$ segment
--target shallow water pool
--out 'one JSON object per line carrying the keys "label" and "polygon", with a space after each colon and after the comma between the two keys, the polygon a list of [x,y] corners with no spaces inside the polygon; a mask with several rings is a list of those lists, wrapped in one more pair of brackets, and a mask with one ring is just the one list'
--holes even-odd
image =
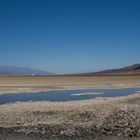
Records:
{"label": "shallow water pool", "polygon": [[126,89],[82,89],[74,90],[52,91],[43,92],[35,93],[13,93],[8,94],[0,95],[0,104],[12,103],[20,101],[20,102],[31,101],[65,101],[83,100],[91,99],[95,99],[97,97],[110,97],[125,96],[129,95],[138,91],[140,91],[140,88],[128,88]]}

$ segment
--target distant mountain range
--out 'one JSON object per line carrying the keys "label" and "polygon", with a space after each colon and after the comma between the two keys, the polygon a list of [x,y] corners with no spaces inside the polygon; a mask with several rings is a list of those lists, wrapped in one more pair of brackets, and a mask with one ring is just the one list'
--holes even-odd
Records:
{"label": "distant mountain range", "polygon": [[135,64],[133,65],[124,67],[116,69],[111,69],[98,72],[93,72],[80,74],[83,75],[140,75],[140,64]]}
{"label": "distant mountain range", "polygon": [[[38,69],[28,68],[22,67],[6,66],[4,67],[0,67],[0,76],[36,76],[51,75],[55,75],[54,73],[45,71]],[[83,73],[77,74],[66,74],[62,76],[70,75],[68,76],[75,75],[96,75],[94,76],[99,75],[140,75],[140,64],[135,64],[133,65],[124,67],[116,69],[112,69],[96,72]],[[57,75],[55,76],[60,76],[58,75]]]}
{"label": "distant mountain range", "polygon": [[7,66],[3,66],[5,67],[0,67],[0,75],[3,76],[28,76],[43,75],[54,75],[54,73],[49,72],[38,69],[29,68],[21,67]]}

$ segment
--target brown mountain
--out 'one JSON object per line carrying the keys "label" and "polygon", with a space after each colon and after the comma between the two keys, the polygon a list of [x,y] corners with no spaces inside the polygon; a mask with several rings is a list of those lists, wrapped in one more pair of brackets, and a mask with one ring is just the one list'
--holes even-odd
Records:
{"label": "brown mountain", "polygon": [[140,75],[140,64],[135,64],[133,65],[124,67],[116,69],[111,69],[103,71],[97,72],[85,73],[85,75]]}

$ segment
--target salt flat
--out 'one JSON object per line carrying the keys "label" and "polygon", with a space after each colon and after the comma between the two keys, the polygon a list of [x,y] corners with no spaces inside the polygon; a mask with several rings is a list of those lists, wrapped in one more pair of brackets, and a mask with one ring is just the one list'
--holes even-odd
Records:
{"label": "salt flat", "polygon": [[33,92],[33,93],[42,91],[59,90],[84,89],[97,88],[101,89],[120,88],[129,88],[140,87],[140,76],[53,76],[45,77],[41,76],[43,77],[0,77],[0,94],[9,93],[29,92]]}
{"label": "salt flat", "polygon": [[[86,137],[90,136],[94,138],[100,136],[124,136],[128,138],[132,137],[136,140],[140,135],[140,93],[138,92],[128,96],[123,97],[101,98],[94,99],[81,101],[57,102],[46,102],[48,101],[40,102],[19,102],[10,104],[0,105],[0,135],[4,136],[9,134],[10,135],[22,135],[28,136],[32,135],[34,136],[46,138],[51,136],[61,138],[68,137],[72,138],[73,137]],[[77,76],[75,77],[0,77],[0,88],[1,94],[16,92],[31,91],[33,92],[61,89],[61,90],[87,88],[123,88],[140,87],[140,76],[101,76],[97,77],[83,76]]]}

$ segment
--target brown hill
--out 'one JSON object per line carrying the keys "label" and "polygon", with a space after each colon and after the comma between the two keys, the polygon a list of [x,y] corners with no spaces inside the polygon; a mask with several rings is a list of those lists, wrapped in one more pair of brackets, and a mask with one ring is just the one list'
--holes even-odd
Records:
{"label": "brown hill", "polygon": [[133,65],[124,67],[116,69],[111,69],[103,71],[98,72],[84,73],[86,75],[140,75],[140,64],[135,64]]}

